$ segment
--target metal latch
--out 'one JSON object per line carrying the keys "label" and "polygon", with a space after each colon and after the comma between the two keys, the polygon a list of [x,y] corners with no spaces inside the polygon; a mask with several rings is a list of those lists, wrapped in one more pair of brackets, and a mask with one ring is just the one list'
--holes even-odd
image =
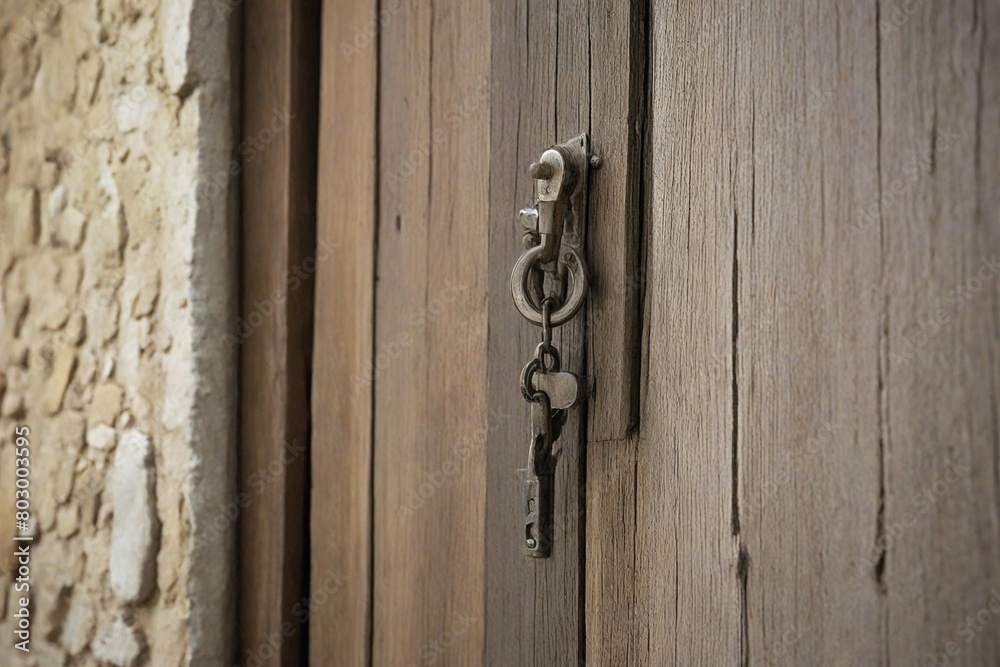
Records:
{"label": "metal latch", "polygon": [[561,370],[561,353],[552,343],[552,329],[571,320],[583,308],[589,288],[589,273],[584,257],[584,228],[588,171],[601,162],[590,154],[587,134],[583,134],[545,151],[529,169],[529,175],[535,180],[537,200],[535,205],[520,212],[525,251],[516,262],[511,277],[511,294],[517,310],[529,321],[542,328],[542,340],[536,348],[535,355],[522,370],[520,381],[522,394],[531,407],[531,429],[528,467],[518,471],[523,507],[524,530],[523,549],[527,556],[542,558],[550,556],[553,536],[554,474],[559,454],[553,452],[553,444],[558,438],[568,410],[580,400],[579,380],[575,374]]}

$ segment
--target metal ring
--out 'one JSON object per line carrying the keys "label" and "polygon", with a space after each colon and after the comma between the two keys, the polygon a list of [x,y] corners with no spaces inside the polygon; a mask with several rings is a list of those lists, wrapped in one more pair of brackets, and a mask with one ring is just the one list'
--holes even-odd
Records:
{"label": "metal ring", "polygon": [[[552,313],[551,326],[559,326],[570,320],[583,306],[589,285],[588,271],[584,259],[577,249],[571,246],[565,246],[562,250],[562,261],[569,266],[572,285],[572,290],[565,302],[559,309]],[[537,326],[543,326],[543,317],[541,306],[532,302],[529,296],[528,283],[531,273],[542,251],[542,246],[534,246],[521,255],[515,264],[511,277],[511,292],[514,303],[519,312],[529,321]],[[565,263],[567,253],[569,261]]]}

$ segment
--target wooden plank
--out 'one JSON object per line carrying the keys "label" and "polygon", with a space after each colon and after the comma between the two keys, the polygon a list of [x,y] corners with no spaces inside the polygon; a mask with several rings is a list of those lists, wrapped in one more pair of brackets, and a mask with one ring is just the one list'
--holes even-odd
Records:
{"label": "wooden plank", "polygon": [[707,2],[667,8],[664,3],[653,3],[650,16],[649,149],[645,336],[647,344],[635,462],[635,596],[630,647],[631,664],[737,664],[742,658],[740,539],[733,532],[733,382],[732,378],[734,222],[735,179],[732,174],[734,120],[729,31],[732,11],[728,3]]}
{"label": "wooden plank", "polygon": [[[648,360],[638,436],[617,463],[634,463],[634,484],[614,468],[610,450],[589,444],[588,603],[598,605],[588,630],[588,660],[618,664],[840,663],[847,654],[859,664],[913,664],[956,657],[967,664],[995,664],[1000,631],[971,617],[987,607],[998,583],[997,380],[998,292],[991,263],[998,246],[995,156],[998,148],[997,49],[986,27],[998,10],[969,5],[924,7],[887,28],[873,6],[820,2],[754,9],[711,3],[672,9],[652,7],[648,272],[645,328]],[[603,523],[615,515],[635,533]],[[778,60],[788,65],[780,70],[758,65]]]}
{"label": "wooden plank", "polygon": [[[243,318],[231,343],[241,344],[240,543],[240,659],[256,656],[264,664],[297,664],[304,632],[293,614],[293,606],[305,593],[304,564],[306,449],[309,437],[308,385],[312,326],[313,286],[309,276],[293,287],[285,278],[314,253],[316,99],[318,34],[315,3],[290,1],[248,4],[245,10],[243,134],[249,141],[240,149],[243,157]],[[259,650],[287,622],[293,629],[270,659]]]}
{"label": "wooden plank", "polygon": [[880,234],[884,265],[882,422],[885,508],[878,553],[884,606],[883,623],[892,664],[1000,664],[1000,626],[989,606],[1000,584],[1000,445],[997,434],[998,372],[1000,221],[998,89],[1000,8],[994,3],[928,3],[901,14],[892,3],[881,2],[879,54],[881,167],[878,196],[881,224],[865,232],[874,244]]}
{"label": "wooden plank", "polygon": [[602,158],[601,169],[591,177],[589,262],[593,276],[588,316],[589,373],[593,391],[587,423],[586,482],[583,490],[586,502],[586,658],[592,664],[631,664],[632,642],[638,630],[635,609],[635,482],[636,444],[632,436],[638,424],[642,294],[646,278],[641,255],[643,209],[640,202],[645,144],[646,1],[619,2],[591,0],[591,123],[594,152]]}
{"label": "wooden plank", "polygon": [[487,191],[489,162],[489,15],[485,2],[442,1],[406,4],[382,23],[380,78],[378,268],[375,357],[378,374],[375,380],[374,632],[373,665],[410,664],[433,659],[440,664],[479,664],[483,655],[483,606],[485,506],[486,356]]}
{"label": "wooden plank", "polygon": [[[733,17],[736,115],[735,216],[737,231],[736,275],[738,328],[735,337],[739,538],[747,557],[745,626],[747,630],[745,650],[750,664],[841,664],[848,655],[861,664],[882,664],[883,642],[876,577],[856,564],[864,546],[874,540],[879,513],[879,405],[880,261],[877,230],[866,240],[854,236],[854,217],[877,192],[876,9],[858,2],[817,2],[773,5],[762,13],[745,7]],[[785,62],[780,71],[760,64]]]}
{"label": "wooden plank", "polygon": [[317,236],[320,256],[329,256],[317,264],[315,345],[312,403],[313,422],[311,540],[311,576],[314,604],[310,605],[310,665],[363,665],[371,663],[372,609],[372,395],[373,329],[375,281],[377,71],[378,53],[374,19],[378,16],[376,0],[340,0],[324,3],[322,25],[322,59]]}
{"label": "wooden plank", "polygon": [[608,0],[589,0],[589,51],[591,102],[590,123],[594,153],[602,159],[600,171],[592,175],[590,192],[591,230],[587,256],[593,277],[588,321],[589,369],[594,387],[587,427],[590,442],[621,441],[637,424],[639,400],[639,362],[641,299],[644,280],[642,257],[642,209],[640,203],[644,141],[646,52],[646,0],[615,2]]}
{"label": "wooden plank", "polygon": [[[556,472],[555,530],[552,556],[547,559],[527,559],[521,552],[523,529],[516,471],[527,464],[529,410],[518,389],[518,375],[540,339],[540,330],[520,318],[509,299],[509,273],[522,250],[517,210],[536,201],[527,168],[548,147],[589,129],[589,10],[587,2],[535,3],[521,2],[492,5],[493,30],[489,236],[489,406],[505,419],[490,430],[487,438],[486,575],[486,663],[499,665],[530,664],[572,664],[583,658],[582,591],[582,510],[580,496],[582,411],[573,410],[558,444],[564,449]],[[564,351],[564,368],[583,372],[583,320],[565,325],[555,341]]]}

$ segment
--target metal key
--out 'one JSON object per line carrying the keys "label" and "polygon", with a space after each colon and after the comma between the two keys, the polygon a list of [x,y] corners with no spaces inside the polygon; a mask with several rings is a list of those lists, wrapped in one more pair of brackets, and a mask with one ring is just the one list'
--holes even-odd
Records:
{"label": "metal key", "polygon": [[552,411],[548,395],[540,391],[535,393],[531,407],[531,437],[528,467],[518,471],[523,505],[524,527],[524,538],[523,547],[525,555],[537,558],[547,558],[551,552],[554,509],[554,480],[555,458],[552,454]]}

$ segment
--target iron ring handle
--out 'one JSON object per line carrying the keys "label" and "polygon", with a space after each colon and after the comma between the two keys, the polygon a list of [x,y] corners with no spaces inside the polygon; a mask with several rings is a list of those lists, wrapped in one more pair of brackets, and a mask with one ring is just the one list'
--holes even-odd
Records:
{"label": "iron ring handle", "polygon": [[[537,262],[542,250],[542,246],[534,246],[522,254],[516,262],[511,277],[511,292],[514,303],[519,312],[529,321],[538,327],[543,325],[542,309],[529,299],[529,281],[532,268]],[[580,252],[574,246],[563,246],[563,257],[569,255],[567,264],[569,269],[572,289],[564,304],[551,315],[551,326],[559,326],[570,320],[583,306],[589,286],[589,278],[586,264]]]}

